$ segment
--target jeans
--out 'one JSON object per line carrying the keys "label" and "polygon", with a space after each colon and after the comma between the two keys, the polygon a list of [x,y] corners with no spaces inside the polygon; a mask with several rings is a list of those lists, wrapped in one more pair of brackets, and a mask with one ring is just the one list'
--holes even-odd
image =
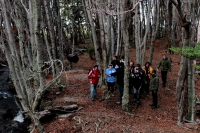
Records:
{"label": "jeans", "polygon": [[167,71],[161,71],[162,83],[163,86],[166,86],[167,78]]}
{"label": "jeans", "polygon": [[123,90],[123,86],[122,86],[118,84],[119,96],[119,102],[122,103]]}
{"label": "jeans", "polygon": [[134,95],[136,100],[139,101],[140,101],[140,94],[141,88],[138,89],[134,88]]}
{"label": "jeans", "polygon": [[95,84],[90,84],[90,98],[95,98],[97,94],[97,85]]}

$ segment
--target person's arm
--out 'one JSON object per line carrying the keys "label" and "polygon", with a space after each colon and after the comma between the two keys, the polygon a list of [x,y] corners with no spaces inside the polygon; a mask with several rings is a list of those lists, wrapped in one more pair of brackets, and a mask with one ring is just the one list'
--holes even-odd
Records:
{"label": "person's arm", "polygon": [[106,75],[109,76],[110,74],[107,68],[106,70]]}
{"label": "person's arm", "polygon": [[88,73],[88,77],[89,79],[93,78],[93,70],[90,70],[89,75]]}
{"label": "person's arm", "polygon": [[158,71],[161,65],[161,60],[158,65],[157,70]]}
{"label": "person's arm", "polygon": [[160,78],[156,77],[155,82],[155,88],[158,89],[159,85],[159,79]]}
{"label": "person's arm", "polygon": [[168,61],[168,68],[170,69],[168,69],[171,73],[171,63],[172,62]]}

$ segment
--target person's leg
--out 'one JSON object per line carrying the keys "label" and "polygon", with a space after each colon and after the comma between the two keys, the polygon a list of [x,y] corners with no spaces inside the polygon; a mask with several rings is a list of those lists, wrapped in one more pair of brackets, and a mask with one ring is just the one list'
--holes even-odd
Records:
{"label": "person's leg", "polygon": [[[129,84],[129,94],[133,94],[133,85],[131,84]],[[130,82],[130,81],[129,80],[129,82]]]}
{"label": "person's leg", "polygon": [[165,83],[164,85],[166,86],[167,80],[167,71],[164,71],[164,75]]}
{"label": "person's leg", "polygon": [[94,84],[90,84],[90,97],[93,101],[94,99]]}
{"label": "person's leg", "polygon": [[150,93],[149,92],[150,79],[148,77],[146,87],[146,94]]}
{"label": "person's leg", "polygon": [[97,86],[98,85],[94,84],[94,98],[96,98],[97,94]]}
{"label": "person's leg", "polygon": [[107,82],[108,91],[110,91],[111,85],[111,83],[109,82]]}
{"label": "person's leg", "polygon": [[111,83],[110,84],[110,92],[113,93],[114,92],[114,88],[115,82]]}
{"label": "person's leg", "polygon": [[157,92],[152,92],[153,96],[153,108],[157,108]]}
{"label": "person's leg", "polygon": [[140,87],[137,91],[138,94],[137,101],[140,102],[141,93],[141,89]]}
{"label": "person's leg", "polygon": [[133,88],[134,90],[134,101],[138,100],[137,99],[137,91],[135,87]]}
{"label": "person's leg", "polygon": [[161,71],[162,83],[163,88],[164,87],[165,79],[164,78],[165,74],[164,76],[164,71]]}
{"label": "person's leg", "polygon": [[152,103],[148,105],[153,106],[154,106],[154,95],[152,90]]}
{"label": "person's leg", "polygon": [[118,84],[119,96],[119,101],[121,105],[122,102],[123,91],[123,87]]}
{"label": "person's leg", "polygon": [[162,84],[164,88],[166,85],[167,75],[167,71],[161,71],[162,80]]}

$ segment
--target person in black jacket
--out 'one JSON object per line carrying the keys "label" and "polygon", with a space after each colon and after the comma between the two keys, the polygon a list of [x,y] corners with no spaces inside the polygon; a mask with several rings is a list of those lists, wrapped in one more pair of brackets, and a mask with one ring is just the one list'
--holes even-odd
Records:
{"label": "person in black jacket", "polygon": [[133,85],[134,89],[134,99],[136,100],[133,100],[138,102],[136,103],[140,103],[140,97],[141,93],[140,95],[141,91],[143,82],[142,76],[140,74],[139,70],[135,70],[134,75]]}
{"label": "person in black jacket", "polygon": [[142,68],[140,64],[138,64],[140,63],[136,64],[135,68],[135,72],[137,69],[139,72],[140,78],[141,76],[142,84],[142,88],[140,89],[140,93],[141,95],[145,93],[144,92],[145,88],[144,90],[145,84],[145,72]]}
{"label": "person in black jacket", "polygon": [[119,61],[117,56],[114,56],[112,62],[111,63],[113,66],[114,69],[115,67],[116,71],[119,67],[120,62]]}
{"label": "person in black jacket", "polygon": [[135,65],[134,67],[134,63],[132,60],[129,64],[129,94],[133,94],[133,83],[134,73]]}
{"label": "person in black jacket", "polygon": [[121,62],[119,65],[119,70],[118,68],[116,74],[117,72],[117,85],[119,92],[119,102],[116,103],[121,104],[122,104],[123,89],[124,87],[124,63]]}

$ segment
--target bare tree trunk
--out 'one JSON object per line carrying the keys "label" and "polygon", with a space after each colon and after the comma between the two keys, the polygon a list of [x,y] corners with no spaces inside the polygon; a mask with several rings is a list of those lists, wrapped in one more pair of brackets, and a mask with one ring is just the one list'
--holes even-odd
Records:
{"label": "bare tree trunk", "polygon": [[[108,65],[106,48],[105,43],[105,34],[104,23],[103,25],[104,21],[103,19],[105,14],[99,13],[98,14],[99,21],[100,31],[100,40],[102,51],[102,55],[103,61],[102,59],[103,64],[102,73],[102,79],[101,77],[102,82],[101,82],[102,84],[100,85],[105,85],[106,83],[106,75],[105,71]],[[97,2],[102,2],[101,0]]]}
{"label": "bare tree trunk", "polygon": [[196,96],[194,82],[194,73],[193,60],[188,60],[188,104],[189,102],[188,106],[189,104],[188,111],[188,115],[187,113],[188,117],[188,121],[193,122],[195,122],[196,112],[196,108],[195,110],[196,104]]}
{"label": "bare tree trunk", "polygon": [[[122,32],[123,37],[123,41],[125,45],[125,65],[124,82],[124,88],[122,100],[122,110],[127,111],[129,111],[129,105],[128,107],[129,101],[129,74],[128,62],[129,54],[129,36],[128,29],[130,21],[130,19],[131,17],[125,14],[124,14],[120,17],[122,17],[121,22],[121,28],[123,29]],[[121,4],[121,9],[125,10],[127,5],[126,1],[123,1],[122,6]]]}
{"label": "bare tree trunk", "polygon": [[[45,0],[44,0],[44,4],[46,15],[47,22],[48,28],[48,30],[50,37],[51,49],[50,47],[48,48],[49,45],[47,44],[48,51],[50,60],[55,59],[56,59],[55,43],[55,36],[52,22],[53,22],[52,16],[49,7],[51,6],[49,6],[47,1]],[[54,66],[52,70],[53,76],[54,78],[56,74],[56,73],[54,68]]]}
{"label": "bare tree trunk", "polygon": [[[197,42],[200,43],[200,23],[198,25],[198,31],[197,38]],[[200,18],[199,17],[199,22],[200,22]]]}
{"label": "bare tree trunk", "polygon": [[[101,66],[100,65],[100,55],[98,51],[97,52],[98,47],[97,38],[96,32],[94,24],[94,22],[91,15],[92,15],[92,14],[89,9],[87,9],[87,13],[88,17],[91,27],[93,40],[95,50],[95,54],[97,65]],[[86,0],[85,3],[86,7],[91,7],[91,1],[90,0]],[[101,69],[100,67],[99,69]]]}
{"label": "bare tree trunk", "polygon": [[[120,40],[121,35],[120,24],[120,15],[119,15],[117,17],[117,44],[116,55],[119,55],[119,50],[121,46],[120,43],[121,45]],[[117,13],[119,14],[120,11],[120,6],[121,0],[119,0],[119,2],[117,4]]]}
{"label": "bare tree trunk", "polygon": [[159,0],[155,0],[154,2],[155,2],[154,6],[155,4],[154,14],[153,12],[154,16],[153,15],[152,29],[151,27],[152,31],[151,36],[150,47],[149,62],[152,63],[154,51],[154,43],[158,32],[159,24],[159,10],[160,8],[159,7],[160,3],[159,5]]}
{"label": "bare tree trunk", "polygon": [[166,12],[167,16],[166,14],[167,18],[166,16],[167,24],[166,23],[167,31],[167,35],[168,43],[167,48],[168,46],[167,53],[170,53],[169,47],[170,49],[172,45],[173,47],[172,40],[172,33],[171,35],[172,31],[172,17],[173,19],[172,12],[172,7],[173,9],[172,3],[168,0],[167,0],[166,4],[167,10]]}
{"label": "bare tree trunk", "polygon": [[185,85],[185,82],[187,78],[187,60],[186,58],[182,56],[181,58],[180,67],[178,75],[178,77],[176,85],[176,98],[178,110],[178,114],[177,125],[181,125],[181,123],[183,119],[184,112],[185,104],[184,106],[185,101],[186,89],[187,89]]}
{"label": "bare tree trunk", "polygon": [[[173,3],[176,7],[180,17],[182,25],[181,25],[183,29],[183,46],[189,46],[193,40],[191,40],[191,22],[189,21],[187,21],[191,19],[191,16],[188,14],[191,14],[191,5],[190,1],[184,0],[183,3],[180,0],[177,0],[177,3],[176,3],[173,1],[172,0]],[[194,78],[194,70],[193,61],[190,59],[188,59],[187,63],[186,61],[188,73],[187,79],[188,99],[188,108],[187,117],[187,121],[192,122],[194,122],[195,118],[195,106],[196,102],[195,95]],[[179,107],[181,106],[180,102],[180,92],[182,91],[177,91],[177,96],[179,96],[177,99],[179,99],[178,102],[178,110],[179,114],[178,119],[178,124],[180,124],[181,120],[181,115],[182,117],[181,110],[183,108]],[[180,84],[182,80],[177,80],[177,84]],[[180,90],[180,87],[177,87],[178,90]],[[191,44],[190,46],[192,46]],[[179,78],[181,78],[180,76]],[[182,5],[183,4],[183,7]]]}

